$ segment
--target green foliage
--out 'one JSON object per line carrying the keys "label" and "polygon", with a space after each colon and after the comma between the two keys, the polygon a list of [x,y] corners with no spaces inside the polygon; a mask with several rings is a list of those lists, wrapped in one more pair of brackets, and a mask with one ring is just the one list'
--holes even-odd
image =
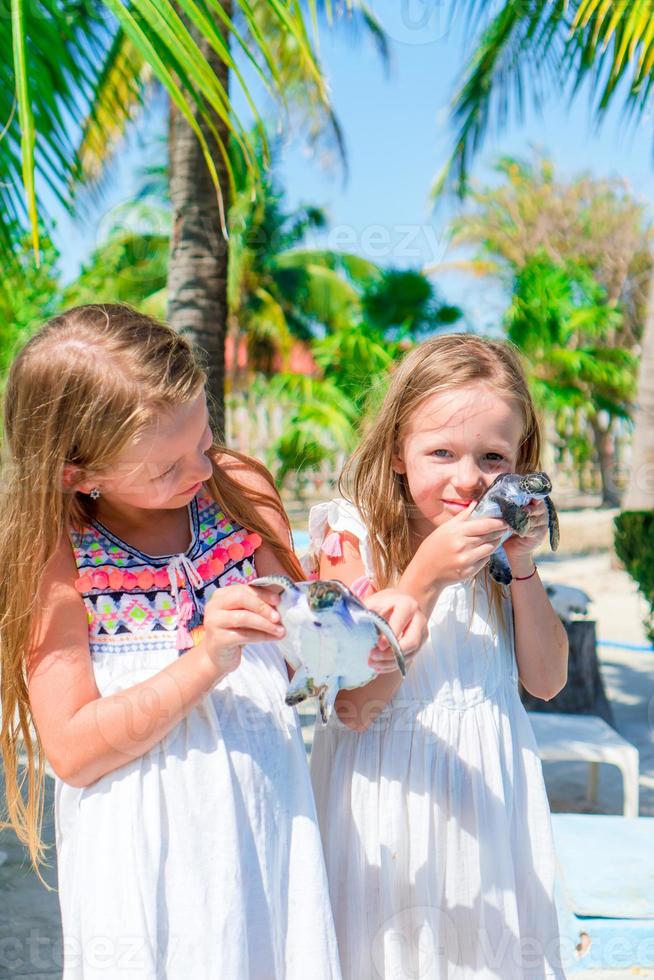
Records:
{"label": "green foliage", "polygon": [[231,336],[247,335],[251,367],[269,373],[277,352],[284,358],[289,354],[295,340],[309,341],[319,333],[349,326],[358,316],[361,290],[371,279],[380,276],[377,267],[358,256],[322,249],[307,248],[304,243],[308,233],[325,229],[326,217],[322,210],[313,206],[287,210],[283,192],[268,171],[261,180],[254,181],[246,171],[239,174],[238,192],[230,212],[230,240],[228,294]]}
{"label": "green foliage", "polygon": [[281,482],[288,473],[316,469],[326,460],[333,458],[337,452],[350,452],[355,445],[357,412],[356,407],[338,386],[330,380],[291,373],[281,373],[259,385],[262,395],[271,396],[285,409],[285,424],[283,433],[270,448],[268,463],[276,469],[277,479]]}
{"label": "green foliage", "polygon": [[639,590],[650,605],[650,613],[644,623],[650,641],[654,644],[654,511],[627,511],[618,515],[614,521],[616,530],[614,544],[616,553],[628,573],[638,585]]}
{"label": "green foliage", "polygon": [[362,297],[363,317],[383,331],[395,330],[399,336],[419,337],[431,333],[460,319],[461,311],[456,307],[443,304],[439,299],[431,282],[420,271],[388,269],[368,285]]}
{"label": "green foliage", "polygon": [[63,300],[65,306],[97,302],[119,302],[126,303],[151,315],[161,317],[165,316],[165,291],[167,276],[169,241],[167,235],[117,231],[95,250],[83,267],[78,278],[65,290]]}
{"label": "green foliage", "polygon": [[[448,324],[461,315],[459,309],[443,304],[431,283],[419,272],[381,269],[360,256],[323,249],[309,249],[303,243],[306,232],[325,227],[325,215],[316,207],[287,212],[282,192],[270,176],[257,185],[253,201],[250,179],[246,175],[232,210],[230,264],[230,330],[247,336],[251,382],[252,371],[273,375],[264,390],[285,407],[287,423],[280,437],[270,448],[270,462],[281,481],[288,472],[301,472],[335,460],[355,446],[358,426],[370,397],[384,382],[393,363],[413,339]],[[314,376],[273,373],[277,354],[287,363],[293,344],[301,342],[317,367]]]}
{"label": "green foliage", "polygon": [[495,164],[496,181],[488,185],[470,187],[465,207],[451,224],[453,244],[473,248],[473,258],[456,264],[464,270],[477,275],[496,277],[511,288],[515,275],[531,260],[540,255],[558,266],[584,267],[605,290],[609,304],[619,303],[622,311],[620,330],[615,336],[615,345],[631,347],[641,336],[652,266],[651,250],[653,231],[644,202],[635,198],[625,181],[594,177],[584,174],[566,180],[557,178],[553,163],[547,156],[535,155],[531,160],[502,156]]}
{"label": "green foliage", "polygon": [[[7,125],[0,149],[0,247],[9,252],[11,224],[28,218],[36,247],[38,243],[35,170],[64,202],[70,202],[70,187],[98,169],[124,131],[126,123],[140,105],[148,80],[156,79],[174,107],[194,131],[221,200],[228,188],[221,188],[209,141],[216,145],[226,164],[230,181],[233,175],[224,134],[232,136],[247,167],[255,170],[257,163],[249,128],[241,117],[240,101],[246,106],[248,120],[254,117],[254,129],[261,134],[264,129],[251,91],[257,86],[283,103],[287,95],[287,79],[271,38],[282,37],[293,50],[294,75],[309,87],[315,113],[331,115],[327,91],[307,29],[305,5],[272,2],[252,4],[247,0],[234,0],[229,5],[216,0],[136,0],[125,3],[120,0],[42,0],[37,4],[22,0],[11,0],[11,17],[0,17],[0,64],[4,73],[0,90],[0,116]],[[229,89],[210,62],[222,62],[230,76]],[[267,35],[261,31],[261,10],[265,7]],[[315,14],[317,0],[310,0],[307,9]],[[240,100],[231,97],[234,90],[240,90]],[[240,68],[247,63],[248,81]],[[74,142],[81,131],[81,146]],[[24,187],[25,198],[16,190]]]}
{"label": "green foliage", "polygon": [[397,341],[387,341],[382,333],[367,323],[360,323],[355,326],[335,332],[315,341],[312,346],[312,353],[326,380],[336,385],[350,401],[358,417],[362,413],[370,392],[387,374],[392,364],[402,353],[402,346]]}
{"label": "green foliage", "polygon": [[613,346],[615,335],[621,324],[621,311],[607,302],[605,291],[585,267],[573,264],[557,265],[542,253],[528,260],[515,277],[511,303],[505,317],[507,336],[524,353],[530,386],[538,409],[553,416],[560,439],[578,466],[589,458],[599,414],[603,412],[610,419],[629,419],[636,386],[637,360],[634,352]]}
{"label": "green foliage", "polygon": [[467,206],[451,225],[454,245],[474,248],[473,257],[456,264],[475,275],[494,277],[510,291],[510,303],[503,320],[508,336],[525,355],[530,385],[541,413],[554,419],[561,456],[580,468],[594,453],[600,465],[604,502],[611,503],[616,491],[609,484],[607,448],[616,419],[630,419],[635,395],[636,360],[635,346],[642,334],[652,262],[650,251],[653,230],[642,205],[619,180],[597,180],[583,174],[568,181],[559,180],[549,158],[537,155],[530,161],[503,156],[495,166],[500,183],[470,188]]}
{"label": "green foliage", "polygon": [[[315,145],[323,136],[344,155],[342,132],[332,110],[317,55],[318,21],[368,34],[385,62],[389,56],[384,31],[365,3],[355,0],[334,6],[330,0],[310,0],[305,4],[262,0],[254,4],[247,0],[129,0],[38,0],[11,0],[0,21],[0,117],[5,127],[0,145],[0,249],[7,258],[16,243],[11,234],[14,227],[29,222],[35,248],[38,253],[37,174],[66,207],[72,205],[73,191],[100,179],[132,120],[138,117],[156,83],[167,95],[170,103],[196,133],[222,205],[229,189],[220,185],[210,144],[214,144],[226,163],[231,190],[235,184],[238,165],[255,172],[262,167],[256,146],[263,141],[263,166],[267,159],[264,130],[255,94],[299,115],[302,131]],[[314,25],[313,38],[308,29],[309,21]],[[225,71],[213,69],[221,61]],[[229,153],[229,141],[238,151]]]}
{"label": "green foliage", "polygon": [[[288,472],[314,468],[326,461],[335,462],[338,453],[348,452],[355,446],[361,421],[377,402],[386,385],[393,364],[415,340],[460,317],[460,311],[441,302],[432,284],[419,273],[394,270],[372,270],[347,321],[311,341],[311,353],[321,373],[321,378],[305,379],[298,375],[285,377],[285,393],[294,405],[287,428],[272,449],[279,462],[277,475],[281,479]],[[297,379],[293,388],[289,384],[290,377]]]}
{"label": "green foliage", "polygon": [[[375,380],[383,377],[401,350],[398,341],[435,330],[461,316],[457,308],[444,305],[429,281],[419,272],[381,269],[361,256],[324,249],[307,248],[303,241],[308,233],[326,227],[325,213],[313,206],[287,212],[283,193],[270,174],[254,185],[248,173],[239,174],[239,192],[232,209],[229,279],[230,330],[247,336],[250,368],[272,374],[277,354],[286,362],[295,341],[304,341],[322,375],[311,382],[317,387],[324,381],[323,399],[337,410],[328,387],[333,384],[346,396],[356,417],[363,411],[367,394]],[[318,458],[318,452],[284,436],[275,449],[284,472]],[[344,441],[334,443],[328,434],[322,436],[323,445],[332,447],[321,459],[329,458]],[[293,418],[307,419],[307,409],[296,402]],[[303,398],[298,387],[293,394],[287,386],[286,397]],[[312,430],[318,443],[321,438],[315,425]]]}
{"label": "green foliage", "polygon": [[12,260],[5,265],[0,283],[0,382],[5,376],[17,349],[24,344],[31,334],[42,321],[55,313],[59,305],[60,296],[57,265],[59,256],[50,239],[41,232],[41,262],[39,267],[35,266],[30,240],[24,236],[22,246],[15,249]]}

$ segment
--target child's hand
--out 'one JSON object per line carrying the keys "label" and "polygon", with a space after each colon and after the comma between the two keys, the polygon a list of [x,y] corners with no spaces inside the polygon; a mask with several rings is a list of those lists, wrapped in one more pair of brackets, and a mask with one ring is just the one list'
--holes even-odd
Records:
{"label": "child's hand", "polygon": [[543,500],[533,500],[524,508],[529,516],[528,532],[522,536],[514,534],[503,544],[510,564],[512,568],[527,560],[533,564],[533,554],[547,535],[549,524],[547,506]]}
{"label": "child's hand", "polygon": [[[388,588],[366,597],[363,601],[366,606],[381,615],[387,622],[397,637],[407,664],[413,659],[427,638],[427,621],[414,598],[397,589]],[[398,669],[394,656],[387,639],[381,636],[377,645],[371,652],[368,664],[379,673],[388,673]]]}
{"label": "child's hand", "polygon": [[213,663],[226,675],[239,666],[243,644],[280,640],[285,634],[276,606],[279,601],[279,594],[270,589],[259,587],[255,589],[245,584],[236,584],[217,589],[206,603],[204,619],[204,644]]}
{"label": "child's hand", "polygon": [[438,581],[444,586],[473,578],[487,563],[491,555],[499,545],[502,537],[508,531],[508,525],[500,518],[484,518],[468,520],[476,505],[474,501],[464,510],[434,530],[421,544],[417,553],[428,566],[428,572],[432,581]]}

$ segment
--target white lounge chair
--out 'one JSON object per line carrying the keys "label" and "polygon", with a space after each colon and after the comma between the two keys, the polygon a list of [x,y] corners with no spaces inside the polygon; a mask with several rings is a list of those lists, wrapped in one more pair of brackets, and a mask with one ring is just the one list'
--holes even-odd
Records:
{"label": "white lounge chair", "polygon": [[543,761],[584,761],[589,763],[588,788],[589,801],[595,803],[597,795],[599,763],[614,765],[621,770],[623,781],[623,812],[625,817],[637,817],[639,806],[639,753],[637,748],[621,736],[602,719],[592,715],[568,714],[544,712],[528,712],[538,746],[540,756]]}

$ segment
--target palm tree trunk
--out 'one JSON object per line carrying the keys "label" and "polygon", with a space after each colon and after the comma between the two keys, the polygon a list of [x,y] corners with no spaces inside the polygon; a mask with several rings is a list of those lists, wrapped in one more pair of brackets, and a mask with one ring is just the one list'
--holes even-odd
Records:
{"label": "palm tree trunk", "polygon": [[650,283],[648,308],[641,345],[641,350],[632,451],[632,458],[629,482],[622,510],[654,510],[654,275]]}
{"label": "palm tree trunk", "polygon": [[612,428],[612,421],[606,430],[602,427],[596,415],[589,420],[593,432],[595,445],[599,463],[601,483],[602,507],[620,507],[620,494],[616,485],[615,476],[615,458]]}
{"label": "palm tree trunk", "polygon": [[[228,314],[227,301],[227,243],[221,231],[217,193],[206,165],[200,144],[188,123],[173,106],[170,113],[169,134],[170,185],[172,216],[171,246],[168,277],[168,319],[172,326],[182,334],[188,335],[204,353],[207,367],[209,401],[215,435],[221,440],[224,436],[224,380],[225,338]],[[205,124],[197,117],[209,146],[215,149],[213,155],[223,195],[228,196],[228,182],[224,161]],[[207,42],[196,34],[195,38],[204,54],[225,87],[228,82],[228,70]],[[224,143],[228,145],[228,133],[223,123],[214,116],[214,124]],[[222,5],[231,16],[231,0],[222,0]]]}

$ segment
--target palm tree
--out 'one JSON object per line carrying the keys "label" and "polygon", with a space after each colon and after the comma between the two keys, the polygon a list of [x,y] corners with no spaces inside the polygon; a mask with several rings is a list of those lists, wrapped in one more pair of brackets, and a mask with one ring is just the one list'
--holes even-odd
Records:
{"label": "palm tree", "polygon": [[528,376],[537,407],[554,419],[563,449],[580,450],[583,459],[587,454],[588,432],[590,428],[600,471],[603,506],[617,506],[619,502],[613,469],[613,431],[616,420],[628,420],[634,393],[637,361],[633,353],[612,343],[612,337],[620,331],[623,317],[619,308],[608,302],[605,289],[599,286],[591,272],[580,263],[557,264],[541,250],[528,259],[514,277],[512,301],[506,315],[507,336],[522,352],[527,362]]}
{"label": "palm tree", "polygon": [[[349,327],[359,317],[362,291],[374,280],[383,281],[384,273],[373,263],[355,254],[306,246],[306,234],[326,227],[326,214],[314,205],[287,210],[284,193],[269,170],[256,178],[237,161],[234,165],[235,195],[227,216],[230,228],[228,275],[228,328],[235,348],[245,341],[250,351],[244,379],[248,384],[253,373],[272,374],[280,361],[284,363],[297,340],[307,342],[316,334]],[[118,208],[106,237],[86,261],[78,277],[66,288],[63,301],[70,305],[114,298],[162,318],[167,307],[167,268],[171,222],[168,166],[157,164],[144,169],[135,199]],[[226,386],[232,391],[242,383],[235,365]]]}
{"label": "palm tree", "polygon": [[[43,0],[38,9],[26,0],[12,0],[12,16],[0,22],[0,42],[5,85],[0,88],[0,118],[6,122],[0,145],[0,245],[5,257],[13,255],[13,228],[28,218],[37,257],[39,246],[36,178],[47,183],[64,205],[71,207],[70,188],[102,173],[125,128],[145,101],[155,82],[166,91],[170,105],[170,146],[173,225],[169,288],[169,315],[174,326],[193,335],[206,352],[217,428],[222,428],[222,383],[227,277],[226,213],[233,176],[228,150],[230,139],[237,145],[245,166],[257,170],[256,154],[249,134],[253,117],[255,131],[264,132],[252,89],[241,68],[244,63],[265,95],[286,101],[290,78],[297,92],[299,78],[304,80],[302,91],[313,112],[334,122],[303,8],[314,22],[332,7],[329,0],[308,0],[306,7],[269,0],[156,0]],[[248,106],[248,122],[238,117],[229,87],[237,84]],[[364,4],[352,5],[362,21],[381,36]]]}
{"label": "palm tree", "polygon": [[[300,207],[288,212],[283,192],[269,169],[261,180],[253,179],[249,172],[242,170],[236,174],[236,195],[230,213],[230,246],[228,291],[230,332],[235,348],[243,338],[249,344],[249,369],[270,374],[278,360],[285,362],[297,340],[307,342],[315,336],[316,331],[330,333],[341,327],[350,327],[358,315],[361,292],[369,282],[382,275],[377,265],[354,254],[306,246],[306,234],[324,229],[328,223],[324,211],[314,206]],[[234,376],[231,387],[238,385]]]}
{"label": "palm tree", "polygon": [[[494,167],[501,181],[488,186],[470,185],[465,207],[450,225],[453,245],[472,247],[473,257],[448,264],[478,276],[490,276],[502,283],[513,297],[507,320],[510,338],[518,323],[532,324],[531,330],[519,330],[518,344],[537,367],[532,377],[537,387],[544,376],[551,382],[550,390],[539,389],[543,409],[549,409],[568,435],[571,411],[575,416],[574,426],[581,430],[572,442],[583,455],[588,452],[588,429],[594,442],[602,483],[603,503],[615,506],[618,501],[613,470],[615,420],[630,418],[633,400],[634,347],[640,339],[648,286],[652,274],[651,245],[653,229],[645,217],[645,206],[633,198],[623,182],[582,176],[566,181],[558,180],[551,160],[536,155],[531,161],[502,156]],[[587,358],[577,366],[584,374],[583,384],[570,386],[566,380],[566,365],[580,358],[582,350],[599,359],[595,372]],[[611,348],[629,359],[628,377],[623,363],[612,365]],[[615,371],[614,383],[606,374]]]}
{"label": "palm tree", "polygon": [[269,462],[274,466],[279,482],[288,473],[318,468],[325,460],[335,464],[341,455],[353,449],[368,415],[378,408],[388,382],[392,366],[416,340],[454,323],[461,317],[460,309],[443,301],[433,285],[422,273],[411,270],[385,269],[358,285],[357,305],[350,313],[350,322],[338,323],[329,331],[315,337],[311,344],[311,351],[321,376],[307,377],[297,373],[283,372],[274,377],[267,388],[286,408],[286,423],[280,438],[269,448]]}
{"label": "palm tree", "polygon": [[[262,37],[249,0],[157,0],[156,6],[149,0],[43,0],[37,9],[25,0],[13,0],[10,18],[3,18],[0,29],[4,83],[0,91],[0,117],[5,122],[0,160],[0,242],[11,251],[11,221],[29,217],[35,250],[38,254],[37,194],[35,176],[48,183],[64,204],[70,204],[69,182],[100,171],[107,154],[155,80],[164,88],[175,111],[193,129],[219,201],[228,188],[220,181],[215,158],[225,150],[224,133],[231,134],[241,147],[245,159],[252,163],[249,128],[236,113],[224,79],[216,69],[220,63],[232,70],[258,126],[261,122],[250,90],[225,37],[230,37],[267,91],[283,96],[283,82],[266,38]],[[314,80],[318,99],[329,105],[301,8],[265,0],[273,28],[294,38],[297,64]],[[309,7],[315,9],[316,0],[310,0]]]}
{"label": "palm tree", "polygon": [[[654,10],[647,0],[620,3],[604,0],[504,0],[499,5],[477,0],[458,0],[468,17],[482,27],[481,39],[464,75],[463,81],[453,101],[452,115],[458,129],[453,155],[435,182],[435,194],[448,185],[465,191],[472,156],[479,150],[489,126],[505,123],[513,107],[520,114],[529,85],[537,104],[541,101],[546,86],[574,96],[587,78],[595,85],[594,113],[599,122],[619,96],[625,99],[625,119],[636,122],[648,110],[654,75]],[[642,337],[631,476],[624,504],[627,509],[654,509],[654,303],[654,276],[651,283],[647,314]]]}
{"label": "palm tree", "polygon": [[620,332],[613,337],[614,344],[629,347],[640,339],[652,269],[652,247],[654,227],[647,217],[645,205],[633,196],[626,182],[616,178],[598,179],[585,173],[564,181],[557,176],[553,162],[545,156],[534,154],[529,160],[504,155],[492,167],[499,180],[487,186],[471,184],[467,192],[465,205],[449,226],[453,246],[473,247],[473,258],[447,264],[479,276],[492,276],[510,284],[514,276],[536,253],[542,252],[553,262],[559,264],[575,263],[585,266],[604,289],[608,303],[619,303],[623,313]]}

